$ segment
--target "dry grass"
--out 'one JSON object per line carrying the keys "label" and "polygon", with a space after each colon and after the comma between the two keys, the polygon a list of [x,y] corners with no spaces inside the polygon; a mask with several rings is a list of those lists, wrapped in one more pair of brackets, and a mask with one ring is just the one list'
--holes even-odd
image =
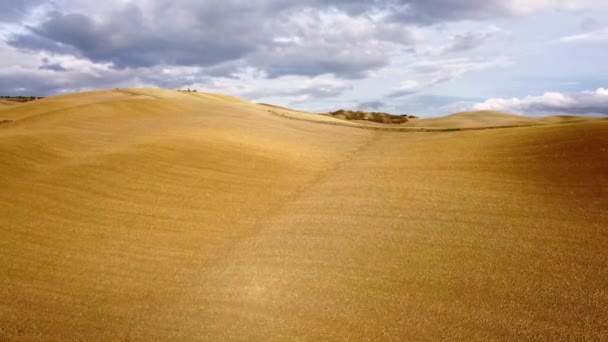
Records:
{"label": "dry grass", "polygon": [[268,112],[269,108],[232,98],[208,94],[132,89],[80,94],[44,99],[3,111],[2,119],[16,120],[0,129],[0,339],[13,340],[336,340],[503,339],[600,340],[608,334],[608,236],[606,232],[608,193],[608,121],[598,121],[508,129],[458,132],[410,133],[363,130],[304,121],[333,119],[294,111],[281,113],[304,120],[287,120]]}
{"label": "dry grass", "polygon": [[1,111],[5,109],[11,108],[15,106],[20,105],[20,103],[18,102],[8,100],[4,100],[0,99],[0,111]]}
{"label": "dry grass", "polygon": [[531,126],[562,123],[600,120],[602,118],[594,117],[570,116],[559,116],[531,117],[494,111],[477,111],[473,112],[463,112],[436,118],[426,118],[411,120],[404,126],[414,127],[437,128],[460,128],[458,129],[469,128],[499,127],[522,126]]}

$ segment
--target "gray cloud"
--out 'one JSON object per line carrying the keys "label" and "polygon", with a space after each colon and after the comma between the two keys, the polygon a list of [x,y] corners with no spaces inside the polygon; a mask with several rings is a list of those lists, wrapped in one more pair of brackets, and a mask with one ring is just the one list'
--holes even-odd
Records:
{"label": "gray cloud", "polygon": [[[145,14],[154,17],[159,14],[159,19],[171,18],[175,22],[188,17],[195,16],[201,21],[208,23],[210,27],[220,25],[220,29],[226,27],[226,17],[234,18],[239,17],[240,20],[231,20],[235,26],[246,25],[256,22],[261,26],[265,26],[262,21],[271,21],[273,15],[281,15],[286,12],[308,8],[315,8],[324,10],[334,8],[354,16],[370,13],[379,10],[390,12],[392,18],[402,22],[432,23],[442,21],[477,19],[484,19],[508,14],[514,11],[508,1],[488,0],[360,0],[304,0],[300,1],[282,0],[261,0],[253,2],[248,2],[237,0],[225,0],[219,3],[211,1],[179,0],[175,1],[158,0],[156,1],[137,1],[138,7],[133,4],[126,7],[136,7],[145,9]],[[0,19],[16,21],[26,15],[31,8],[44,3],[51,4],[42,0],[0,0],[3,10],[0,14]],[[124,2],[115,0],[108,0],[102,4],[94,5],[86,4],[86,9],[116,8],[123,6]],[[76,0],[59,2],[69,6],[72,2],[76,6],[84,2]],[[117,19],[125,17],[118,15]],[[71,8],[62,8],[67,11]]]}
{"label": "gray cloud", "polygon": [[378,110],[384,107],[385,107],[385,103],[382,101],[378,100],[375,100],[371,101],[361,102],[357,107],[357,109],[362,110]]}
{"label": "gray cloud", "polygon": [[58,63],[52,63],[48,64],[44,64],[39,67],[39,70],[46,70],[58,72],[68,71],[67,69],[60,64]]}
{"label": "gray cloud", "polygon": [[101,76],[85,73],[80,73],[76,72],[72,73],[63,72],[61,78],[56,75],[49,75],[48,73],[53,71],[41,70],[37,72],[25,72],[23,71],[0,74],[0,91],[2,95],[17,96],[23,95],[28,96],[44,96],[61,92],[72,92],[89,89],[93,83],[96,88],[111,88],[119,85],[123,82],[130,82],[134,75],[130,73],[126,74],[105,74]]}
{"label": "gray cloud", "polygon": [[[192,82],[177,76],[168,76],[163,70],[156,68],[119,69],[108,69],[90,64],[82,68],[75,68],[71,65],[66,66],[62,63],[43,58],[43,62],[39,67],[25,68],[11,68],[0,70],[0,94],[15,96],[23,95],[34,96],[44,96],[88,90],[121,87],[130,87],[135,84],[163,86],[175,89]],[[82,64],[82,61],[76,61],[76,65]],[[199,85],[205,79],[198,79]]]}
{"label": "gray cloud", "polygon": [[43,65],[39,66],[39,70],[46,70],[59,72],[68,71],[68,69],[66,68],[60,63],[53,62],[46,57],[42,58],[42,64]]}
{"label": "gray cloud", "polygon": [[[247,67],[259,68],[272,78],[287,75],[314,76],[329,73],[348,78],[361,78],[369,71],[383,67],[390,62],[390,52],[412,43],[412,38],[408,31],[399,25],[378,23],[367,16],[357,16],[370,8],[363,2],[335,1],[328,4],[321,1],[311,1],[300,3],[277,0],[250,3],[234,0],[227,0],[220,3],[182,0],[179,5],[167,1],[124,5],[116,4],[117,9],[109,13],[102,12],[94,17],[84,13],[50,12],[40,24],[29,28],[29,32],[13,35],[9,41],[10,45],[23,50],[70,54],[99,63],[110,63],[116,68],[150,67],[160,65],[214,67],[213,74],[225,76]],[[384,48],[370,54],[371,47]],[[231,62],[231,68],[225,67]]]}
{"label": "gray cloud", "polygon": [[388,64],[388,60],[382,56],[368,56],[353,54],[332,55],[331,51],[321,52],[321,57],[316,51],[303,51],[299,55],[296,50],[285,53],[271,56],[266,61],[264,68],[267,72],[269,77],[274,78],[286,75],[294,75],[313,76],[331,73],[350,79],[363,78],[367,71],[380,68]]}
{"label": "gray cloud", "polygon": [[603,1],[591,0],[545,1],[528,1],[524,2],[516,0],[386,0],[391,6],[393,20],[404,22],[415,22],[425,24],[433,24],[441,22],[471,20],[482,20],[501,17],[519,16],[548,11],[573,12],[593,9],[608,8],[608,3]]}
{"label": "gray cloud", "polygon": [[0,22],[16,22],[28,14],[29,11],[34,7],[45,2],[42,0],[21,0],[17,1],[13,0],[0,0]]}
{"label": "gray cloud", "polygon": [[395,0],[393,5],[394,11],[392,18],[399,21],[416,22],[430,24],[442,21],[451,21],[485,19],[500,16],[504,16],[510,14],[511,12],[507,1],[489,0],[417,0],[413,1],[405,0]]}
{"label": "gray cloud", "polygon": [[[74,65],[59,63],[23,67],[75,78],[69,87],[91,81],[90,86],[101,87],[106,81],[74,75],[82,62],[111,67],[113,75],[138,75],[137,79],[168,87],[207,83],[214,78],[239,78],[253,70],[259,78],[277,80],[290,75],[310,77],[329,75],[339,79],[362,79],[413,52],[419,47],[415,37],[430,24],[514,15],[519,13],[514,1],[482,0],[269,0],[250,1],[236,0],[211,1],[191,0],[140,0],[136,1],[110,0],[95,2],[85,0],[25,1],[0,0],[3,38],[11,48],[36,56],[44,55],[68,57],[81,62]],[[472,49],[486,42],[489,36],[482,32],[456,36],[444,48],[444,54]],[[421,83],[431,86],[460,76],[458,70],[443,69],[435,71],[411,70],[415,73],[428,75]],[[540,2],[525,6],[529,12],[547,9],[575,9],[589,7],[590,0],[572,0],[568,5]],[[189,72],[163,73],[160,78],[152,75],[162,69],[192,68]],[[42,82],[57,86],[56,91],[66,88],[65,84]],[[408,90],[401,89],[404,96]]]}
{"label": "gray cloud", "polygon": [[587,17],[581,21],[580,26],[583,31],[592,31],[598,29],[601,25],[596,19],[589,17]]}
{"label": "gray cloud", "polygon": [[203,31],[211,31],[210,27],[194,27],[190,30],[181,30],[177,32],[163,31],[163,27],[155,27],[154,22],[144,22],[143,15],[140,9],[134,6],[128,6],[116,14],[101,21],[96,21],[84,14],[66,14],[54,12],[39,26],[30,28],[31,33],[14,36],[9,43],[15,47],[33,50],[43,50],[62,53],[70,52],[97,62],[109,62],[118,68],[163,65],[211,65],[238,58],[255,48],[257,39],[248,39],[248,32],[231,32],[239,30],[230,24],[225,25],[221,33],[208,33]]}
{"label": "gray cloud", "polygon": [[464,34],[456,35],[450,38],[450,43],[439,50],[439,55],[446,55],[452,53],[456,53],[471,50],[481,46],[489,40],[503,32],[500,28],[496,27],[490,27],[488,30],[479,32],[468,32]]}

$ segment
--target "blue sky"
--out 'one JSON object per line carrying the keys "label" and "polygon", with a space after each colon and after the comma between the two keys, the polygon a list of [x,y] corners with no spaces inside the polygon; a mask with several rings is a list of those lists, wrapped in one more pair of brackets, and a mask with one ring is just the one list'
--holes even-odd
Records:
{"label": "blue sky", "polygon": [[253,101],[266,102],[319,112],[341,108],[374,110],[432,116],[467,110],[492,109],[532,115],[553,114],[608,114],[608,2],[593,0],[425,0],[305,0],[296,2],[285,0],[225,0],[221,2],[186,0],[110,0],[94,2],[84,0],[24,1],[0,0],[0,95],[49,95],[102,88],[135,87],[190,88],[239,96]]}

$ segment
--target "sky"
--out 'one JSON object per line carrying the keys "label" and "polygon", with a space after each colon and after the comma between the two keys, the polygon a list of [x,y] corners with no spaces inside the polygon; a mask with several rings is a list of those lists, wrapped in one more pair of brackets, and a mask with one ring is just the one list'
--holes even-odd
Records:
{"label": "sky", "polygon": [[258,102],[271,103],[309,111],[322,112],[343,108],[427,116],[436,116],[461,111],[490,109],[530,115],[565,114],[608,115],[608,1],[604,0],[175,0],[53,0],[0,0],[0,95],[46,96],[89,90],[128,87],[158,87],[172,89],[187,89],[232,95]]}

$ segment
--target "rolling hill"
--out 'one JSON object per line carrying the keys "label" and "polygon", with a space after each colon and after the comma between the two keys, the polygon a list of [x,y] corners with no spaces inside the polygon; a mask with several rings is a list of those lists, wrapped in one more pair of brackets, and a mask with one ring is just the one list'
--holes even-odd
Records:
{"label": "rolling hill", "polygon": [[45,340],[453,340],[600,340],[608,334],[608,210],[608,120],[558,117],[538,119],[493,112],[460,113],[442,118],[410,120],[406,125],[444,129],[526,125],[512,128],[446,132],[399,132],[215,94],[177,92],[159,89],[117,89],[51,97],[0,110],[0,120],[13,120],[0,127],[0,339],[16,341]]}

